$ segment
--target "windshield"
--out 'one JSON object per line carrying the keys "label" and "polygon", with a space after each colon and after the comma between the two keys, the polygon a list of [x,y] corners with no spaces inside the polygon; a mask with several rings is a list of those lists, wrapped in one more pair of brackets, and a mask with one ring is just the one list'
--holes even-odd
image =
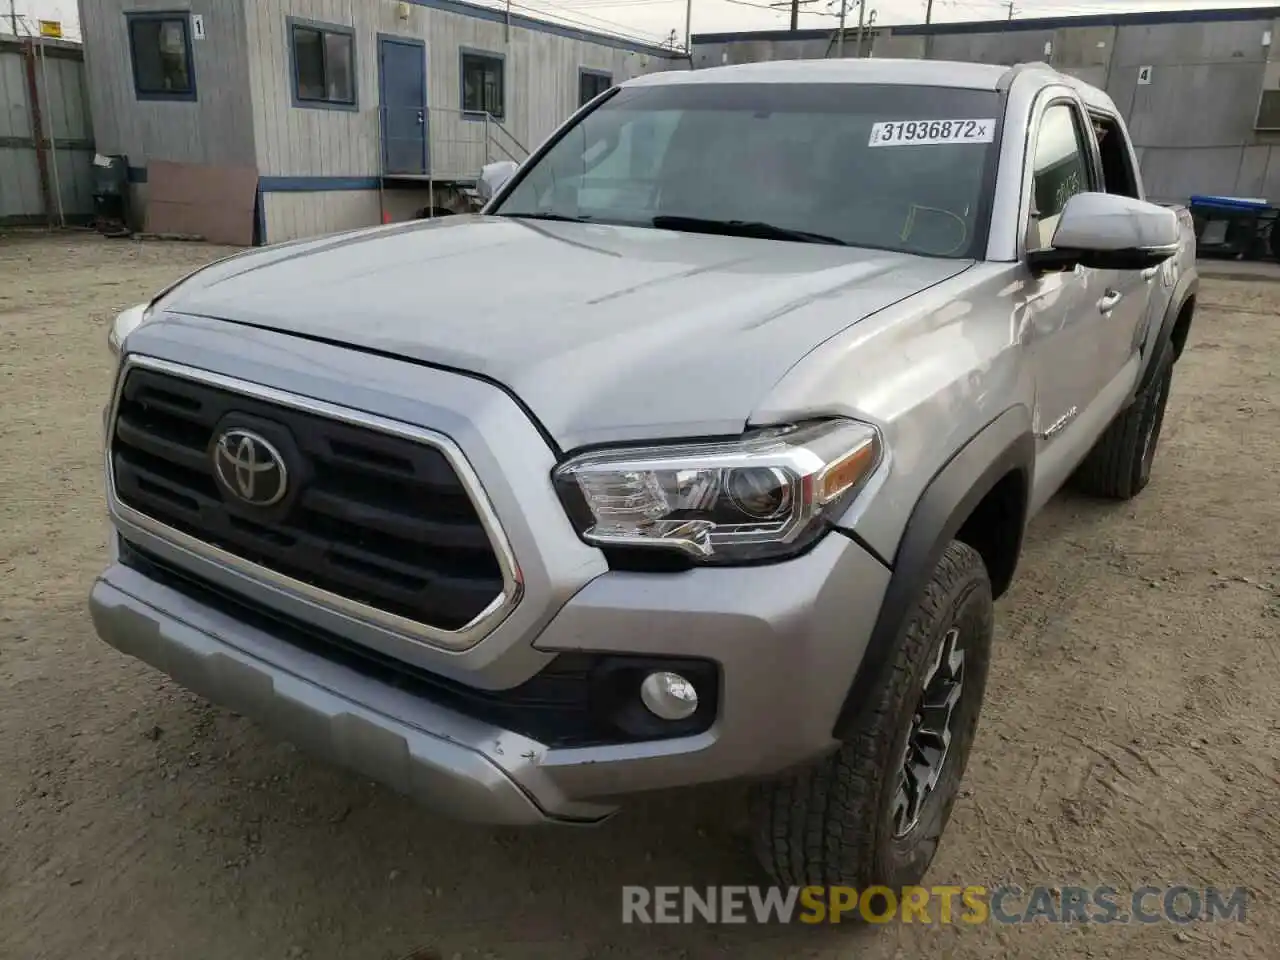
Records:
{"label": "windshield", "polygon": [[974,257],[985,237],[984,214],[995,155],[999,100],[996,92],[896,85],[741,83],[681,83],[623,88],[571,127],[528,169],[494,213],[744,235],[887,249],[943,257]]}

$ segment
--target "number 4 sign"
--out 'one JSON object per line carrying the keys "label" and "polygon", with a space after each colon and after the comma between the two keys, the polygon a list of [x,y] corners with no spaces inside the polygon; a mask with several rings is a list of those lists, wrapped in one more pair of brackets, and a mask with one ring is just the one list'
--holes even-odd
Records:
{"label": "number 4 sign", "polygon": [[194,14],[191,17],[191,31],[193,40],[202,40],[206,38],[205,26],[202,15]]}
{"label": "number 4 sign", "polygon": [[1150,85],[1152,81],[1152,75],[1153,67],[1149,65],[1139,66],[1137,83],[1140,85]]}

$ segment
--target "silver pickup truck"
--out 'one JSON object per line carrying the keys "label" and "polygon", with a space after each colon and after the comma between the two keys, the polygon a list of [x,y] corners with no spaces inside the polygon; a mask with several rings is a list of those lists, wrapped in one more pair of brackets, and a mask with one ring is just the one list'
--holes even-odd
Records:
{"label": "silver pickup truck", "polygon": [[951,811],[977,726],[992,645],[993,602],[1010,588],[1028,519],[1069,479],[1090,495],[1126,500],[1148,485],[1174,366],[1186,342],[1198,287],[1188,214],[1147,202],[1124,122],[1106,94],[1046,67],[871,60],[779,62],[645,76],[601,93],[517,169],[488,168],[482,182],[492,195],[482,214],[394,225],[247,251],[202,269],[116,319],[108,338],[120,362],[106,417],[106,490],[115,533],[110,564],[91,590],[92,617],[102,639],[296,743],[459,817],[499,824],[600,822],[633,793],[714,781],[750,781],[761,862],[779,884],[909,885],[923,876]]}

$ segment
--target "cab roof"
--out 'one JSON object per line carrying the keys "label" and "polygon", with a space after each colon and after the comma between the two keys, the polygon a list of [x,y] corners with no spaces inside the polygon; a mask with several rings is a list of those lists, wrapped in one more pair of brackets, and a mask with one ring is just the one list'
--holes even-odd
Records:
{"label": "cab roof", "polygon": [[919,85],[988,90],[996,90],[1001,79],[1009,71],[1010,67],[971,63],[929,60],[864,58],[860,59],[806,59],[757,62],[692,70],[666,70],[641,76],[625,82],[623,86],[680,84],[687,83],[851,83]]}
{"label": "cab roof", "polygon": [[654,87],[680,83],[894,83],[918,87],[950,87],[956,90],[1005,90],[1019,77],[1038,84],[1061,83],[1078,92],[1085,105],[1115,115],[1117,107],[1106,92],[1042,63],[1021,63],[1013,66],[965,62],[960,60],[859,59],[837,60],[771,60],[695,70],[661,70],[617,84],[622,87]]}
{"label": "cab roof", "polygon": [[834,83],[893,84],[995,91],[1004,89],[1020,76],[1032,76],[1041,83],[1063,83],[1077,90],[1087,105],[1114,112],[1114,104],[1105,92],[1042,63],[1027,63],[1011,66],[956,61],[882,58],[846,58],[842,59],[805,59],[756,62],[692,70],[666,70],[636,77],[623,83],[624,87],[699,83]]}

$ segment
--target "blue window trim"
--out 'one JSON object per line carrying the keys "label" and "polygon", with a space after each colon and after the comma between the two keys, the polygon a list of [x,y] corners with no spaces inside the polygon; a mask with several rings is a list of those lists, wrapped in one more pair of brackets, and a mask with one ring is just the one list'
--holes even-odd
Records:
{"label": "blue window trim", "polygon": [[[197,82],[191,34],[191,10],[124,11],[126,23],[126,35],[135,95],[138,101],[162,101],[195,102],[197,98]],[[171,93],[165,92],[144,92],[139,88],[136,52],[134,48],[133,22],[168,21],[177,20],[183,24],[183,34],[190,86],[189,91]]]}
{"label": "blue window trim", "polygon": [[465,101],[465,84],[464,59],[468,55],[486,58],[499,61],[502,66],[502,114],[488,114],[494,119],[502,123],[509,111],[506,63],[506,54],[472,47],[459,46],[459,103],[463,118],[469,120],[483,120],[487,114],[483,111],[472,111],[467,109]]}
{"label": "blue window trim", "polygon": [[[578,70],[578,100],[581,101],[581,92],[582,86],[581,81],[583,76],[592,76],[602,78],[606,81],[606,89],[613,87],[613,80],[612,73],[606,70],[595,68],[580,66]],[[585,102],[578,102],[577,107],[585,106]]]}
{"label": "blue window trim", "polygon": [[259,187],[262,193],[366,191],[377,190],[381,184],[377,176],[259,176]]}
{"label": "blue window trim", "polygon": [[[305,109],[334,110],[353,112],[359,112],[359,75],[358,46],[355,30],[353,26],[286,16],[286,38],[290,76],[290,91],[293,108]],[[351,39],[352,61],[352,102],[346,102],[301,98],[299,94],[299,77],[296,59],[295,35],[298,28],[308,29],[347,36]]]}

